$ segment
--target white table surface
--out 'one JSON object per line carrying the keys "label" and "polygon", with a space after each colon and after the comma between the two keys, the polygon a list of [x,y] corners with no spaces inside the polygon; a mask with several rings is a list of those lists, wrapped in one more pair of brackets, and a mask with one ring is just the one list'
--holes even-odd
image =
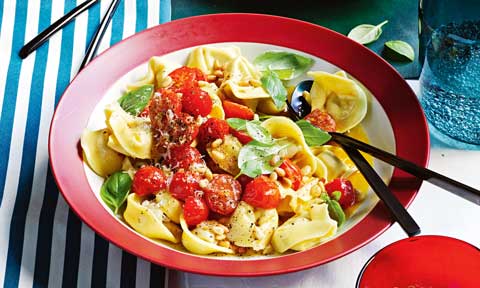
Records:
{"label": "white table surface", "polygon": [[[379,250],[389,244],[407,237],[398,224],[394,225],[372,242],[352,253],[337,260],[321,266],[298,272],[283,275],[251,278],[236,278],[206,276],[189,273],[179,273],[180,287],[191,288],[211,288],[230,287],[234,288],[255,287],[269,288],[288,287],[308,288],[312,287],[354,287],[360,271],[367,260]],[[480,246],[480,226],[477,222],[480,218],[480,207],[431,184],[424,182],[416,198],[408,210],[420,226],[422,231],[421,235],[442,235],[452,237],[466,241],[478,247]],[[455,150],[447,147],[433,137],[432,140],[429,168],[480,190],[480,151]],[[409,81],[412,88],[417,91],[418,81]]]}

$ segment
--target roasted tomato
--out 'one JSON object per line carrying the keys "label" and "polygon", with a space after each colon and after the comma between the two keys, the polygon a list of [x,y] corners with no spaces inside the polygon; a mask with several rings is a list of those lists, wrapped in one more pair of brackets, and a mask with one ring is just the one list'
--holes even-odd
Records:
{"label": "roasted tomato", "polygon": [[199,183],[201,179],[200,175],[198,173],[187,170],[188,171],[180,171],[176,172],[172,178],[169,187],[169,191],[173,197],[179,200],[185,200],[189,196],[195,196],[196,192],[197,191],[203,194],[200,188]]}
{"label": "roasted tomato", "polygon": [[141,196],[149,195],[158,193],[161,190],[165,189],[167,185],[167,180],[166,176],[162,170],[156,167],[152,166],[146,166],[141,168],[135,173],[132,184],[132,191],[138,195]]}
{"label": "roasted tomato", "polygon": [[248,143],[254,139],[250,137],[247,132],[243,131],[239,131],[232,128],[230,128],[230,133],[235,137],[244,145]]}
{"label": "roasted tomato", "polygon": [[251,205],[255,207],[267,209],[276,208],[280,202],[280,193],[278,187],[273,180],[266,176],[262,175],[257,177],[247,184],[244,190],[242,200]]}
{"label": "roasted tomato", "polygon": [[195,148],[188,145],[182,145],[184,146],[173,147],[168,154],[166,160],[165,158],[165,163],[171,167],[174,170],[182,169],[187,170],[189,169],[191,165],[200,165],[204,164],[204,162],[201,157],[202,157],[199,151]]}
{"label": "roasted tomato", "polygon": [[206,203],[202,198],[193,196],[188,196],[185,200],[183,207],[183,215],[186,222],[188,226],[195,226],[208,219],[209,211],[208,207]]}
{"label": "roasted tomato", "polygon": [[326,184],[325,183],[325,188],[330,197],[335,197],[331,194],[336,191],[340,192],[340,196],[338,200],[339,204],[341,205],[343,209],[347,208],[351,206],[355,203],[356,199],[356,194],[351,182],[349,180],[341,178],[337,178]]}
{"label": "roasted tomato", "polygon": [[225,120],[214,118],[209,118],[206,122],[201,125],[199,130],[198,137],[199,143],[202,146],[206,146],[206,144],[211,142],[217,139],[222,139],[228,134],[230,129],[228,124]]}
{"label": "roasted tomato", "polygon": [[304,119],[309,122],[313,125],[327,132],[335,132],[336,130],[336,124],[334,119],[326,112],[322,111],[318,109],[314,109],[311,113],[307,115]]}
{"label": "roasted tomato", "polygon": [[192,87],[182,88],[180,91],[182,94],[182,107],[183,105],[182,111],[194,116],[200,116],[204,117],[211,113],[213,103],[208,93],[196,86]]}
{"label": "roasted tomato", "polygon": [[292,182],[292,189],[297,190],[301,187],[302,183],[302,174],[300,168],[294,163],[290,160],[289,159],[285,159],[283,163],[278,167],[281,168],[285,171],[285,177],[291,180]]}
{"label": "roasted tomato", "polygon": [[214,212],[223,215],[230,215],[236,208],[240,199],[242,190],[241,184],[231,176],[227,174],[216,174],[210,182],[206,188],[204,188],[206,201],[210,209]]}
{"label": "roasted tomato", "polygon": [[242,188],[245,188],[247,184],[251,182],[254,179],[246,175],[243,174],[241,175],[237,178],[237,181],[241,184]]}
{"label": "roasted tomato", "polygon": [[173,81],[172,87],[176,89],[183,88],[193,87],[197,87],[199,80],[205,81],[205,75],[199,69],[184,66],[172,71],[169,75]]}
{"label": "roasted tomato", "polygon": [[181,95],[171,89],[166,89],[162,88],[157,90],[152,97],[149,106],[149,110],[151,110],[151,115],[164,115],[169,109],[175,114],[179,114],[182,109],[182,101],[180,96]]}
{"label": "roasted tomato", "polygon": [[251,109],[246,106],[233,102],[226,100],[225,99],[222,103],[226,118],[239,118],[248,120],[252,120],[254,117],[254,113]]}

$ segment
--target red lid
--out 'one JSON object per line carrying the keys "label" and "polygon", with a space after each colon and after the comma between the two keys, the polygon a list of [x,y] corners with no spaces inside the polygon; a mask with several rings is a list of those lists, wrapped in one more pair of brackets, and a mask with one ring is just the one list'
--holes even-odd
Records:
{"label": "red lid", "polygon": [[458,288],[480,287],[480,250],[469,243],[451,237],[433,236],[420,236],[404,239],[391,244],[379,251],[366,263],[359,276],[357,287],[365,288],[386,287],[402,287],[421,288],[439,287]]}

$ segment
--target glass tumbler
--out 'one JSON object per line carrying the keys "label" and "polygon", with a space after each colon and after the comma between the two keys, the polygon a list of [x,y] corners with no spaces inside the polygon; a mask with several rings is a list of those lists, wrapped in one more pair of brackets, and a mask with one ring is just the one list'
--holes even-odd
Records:
{"label": "glass tumbler", "polygon": [[420,100],[429,124],[431,132],[435,137],[450,146],[458,148],[475,149],[480,149],[480,0],[420,0],[419,4],[420,32],[420,60],[423,65],[420,81]]}

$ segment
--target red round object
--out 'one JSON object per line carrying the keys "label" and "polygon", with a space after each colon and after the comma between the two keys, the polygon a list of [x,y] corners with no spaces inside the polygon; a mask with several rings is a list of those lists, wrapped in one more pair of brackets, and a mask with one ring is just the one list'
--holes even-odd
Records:
{"label": "red round object", "polygon": [[217,139],[223,139],[229,132],[230,127],[226,121],[222,119],[212,118],[208,118],[206,122],[201,125],[199,129],[198,138],[199,142],[204,146],[208,143],[213,141]]}
{"label": "red round object", "polygon": [[132,183],[132,192],[136,193],[137,195],[142,196],[156,194],[161,190],[166,189],[166,180],[167,180],[166,176],[162,170],[156,167],[152,166],[146,166],[139,169],[135,174]]}
{"label": "red round object", "polygon": [[285,171],[285,177],[291,180],[292,182],[292,189],[297,190],[301,187],[302,183],[302,173],[299,167],[289,159],[285,159],[281,165],[278,167],[281,168]]}
{"label": "red round object", "polygon": [[188,145],[182,145],[184,146],[173,147],[168,154],[167,159],[166,157],[165,163],[169,166],[174,170],[182,169],[187,170],[189,169],[191,165],[196,164],[203,164],[204,162],[201,157],[202,157],[199,151],[195,148]]}
{"label": "red round object", "polygon": [[205,198],[210,209],[214,212],[223,215],[230,215],[236,208],[238,204],[239,200],[241,196],[242,190],[241,184],[230,175],[226,174],[216,174],[210,182],[206,188],[204,188],[205,194]]}
{"label": "red round object", "polygon": [[339,204],[345,209],[351,206],[355,203],[356,199],[356,194],[352,184],[349,180],[341,178],[336,178],[330,182],[325,184],[325,189],[331,197],[333,192],[337,191],[341,193],[340,197],[338,200]]}
{"label": "red round object", "polygon": [[179,91],[182,93],[182,111],[187,113],[193,116],[200,116],[205,117],[211,112],[213,104],[209,94],[198,87],[187,87],[189,88],[184,88]]}
{"label": "red round object", "polygon": [[[234,42],[265,43],[285,47],[318,57],[335,65],[359,81],[374,95],[388,116],[394,132],[396,149],[396,155],[411,161],[422,167],[427,167],[429,152],[429,137],[427,123],[417,97],[402,77],[385,61],[369,49],[340,34],[320,26],[298,20],[275,16],[251,14],[217,14],[186,18],[166,23],[144,31],[116,44],[94,59],[78,74],[65,91],[57,106],[51,125],[49,137],[49,152],[52,171],[61,193],[73,211],[98,234],[130,253],[142,257],[151,262],[172,268],[200,274],[239,276],[255,276],[288,273],[320,265],[339,258],[365,245],[386,231],[393,223],[388,211],[381,202],[364,218],[354,226],[335,238],[317,247],[304,251],[275,257],[248,259],[249,265],[245,265],[245,260],[205,257],[178,251],[146,239],[116,219],[104,207],[90,185],[85,173],[85,166],[78,148],[79,138],[94,109],[109,89],[122,77],[134,68],[147,62],[149,58],[191,47],[212,43]],[[395,168],[389,187],[403,205],[409,207],[422,183],[407,173]],[[215,33],[200,33],[197,31],[210,31],[215,26]],[[244,23],[256,23],[254,29]],[[355,62],[350,56],[355,54]],[[410,136],[415,130],[415,137]]]}
{"label": "red round object", "polygon": [[188,226],[194,226],[208,219],[209,211],[208,207],[204,199],[200,197],[188,196],[185,200],[183,207],[184,219]]}
{"label": "red round object", "polygon": [[261,208],[268,209],[276,208],[280,202],[280,193],[278,187],[273,180],[266,176],[262,175],[257,177],[248,183],[245,187],[244,194],[243,192],[242,200],[251,205],[255,207]]}
{"label": "red round object", "polygon": [[254,112],[249,108],[247,106],[243,105],[233,102],[232,101],[224,100],[222,103],[225,114],[225,118],[239,118],[247,120],[253,120],[254,116]]}
{"label": "red round object", "polygon": [[480,249],[466,242],[450,237],[430,235],[407,238],[388,245],[375,254],[364,266],[357,281],[357,287],[362,288],[405,287],[479,287],[478,273],[480,269]]}
{"label": "red round object", "polygon": [[179,200],[185,200],[189,196],[194,196],[196,191],[201,191],[199,184],[199,182],[201,179],[200,175],[197,173],[188,170],[186,171],[180,171],[175,173],[172,178],[169,187],[169,191],[172,196]]}
{"label": "red round object", "polygon": [[304,118],[305,120],[309,122],[313,125],[327,132],[335,132],[336,130],[336,123],[335,121],[327,112],[319,110],[320,109],[315,109]]}
{"label": "red round object", "polygon": [[205,76],[199,69],[183,66],[176,69],[169,74],[173,81],[172,86],[173,88],[178,89],[194,87],[198,87],[198,80],[205,80]]}

